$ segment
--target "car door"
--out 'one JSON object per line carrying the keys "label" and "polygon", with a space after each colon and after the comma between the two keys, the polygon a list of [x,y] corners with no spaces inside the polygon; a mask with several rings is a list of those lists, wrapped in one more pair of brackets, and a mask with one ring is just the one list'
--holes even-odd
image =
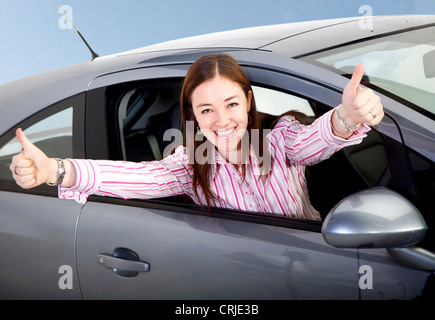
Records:
{"label": "car door", "polygon": [[0,298],[9,299],[81,299],[75,265],[75,237],[76,223],[82,206],[77,203],[64,202],[57,198],[57,190],[44,185],[30,190],[21,189],[13,180],[9,167],[13,155],[21,152],[21,146],[14,137],[16,128],[21,127],[32,142],[46,152],[49,157],[78,157],[83,146],[81,142],[83,123],[84,93],[58,102],[35,114],[23,122],[16,125],[0,138],[0,204]]}
{"label": "car door", "polygon": [[[429,276],[428,272],[405,268],[393,261],[385,249],[338,249],[327,244],[321,233],[321,223],[215,208],[211,214],[199,207],[185,202],[181,199],[124,200],[91,196],[81,212],[77,230],[77,263],[83,299],[362,299],[406,299],[419,297]],[[107,75],[90,84],[87,103],[92,105],[92,115],[87,116],[87,158],[124,159],[128,149],[127,137],[122,138],[119,119],[123,119],[122,97],[132,92],[132,85],[147,92],[156,83],[182,78],[193,60],[204,52],[188,55],[165,56],[162,60],[156,59],[144,68]],[[307,100],[314,109],[314,117],[339,104],[345,80],[337,77],[339,84],[324,84],[319,79],[337,76],[307,64],[262,53],[238,51],[231,53],[238,59],[253,83],[260,87],[281,91]],[[149,139],[149,130],[143,128],[138,131],[130,131],[141,141],[140,148],[148,151],[143,157],[155,154]],[[360,278],[367,275],[362,266],[371,266],[373,287],[361,286]],[[152,119],[153,113],[148,109],[140,112],[138,122]],[[170,99],[158,107],[169,110],[174,101]],[[118,101],[115,110],[109,101]]]}

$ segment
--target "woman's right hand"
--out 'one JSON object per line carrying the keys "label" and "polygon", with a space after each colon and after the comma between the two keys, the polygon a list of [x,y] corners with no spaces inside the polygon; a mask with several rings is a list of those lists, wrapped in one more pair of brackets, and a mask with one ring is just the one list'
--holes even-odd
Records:
{"label": "woman's right hand", "polygon": [[18,185],[26,189],[32,188],[48,182],[51,183],[56,183],[58,176],[58,165],[56,160],[52,158],[49,158],[27,138],[21,129],[17,129],[16,134],[18,140],[22,146],[23,150],[12,158],[12,163],[10,167],[13,177]]}

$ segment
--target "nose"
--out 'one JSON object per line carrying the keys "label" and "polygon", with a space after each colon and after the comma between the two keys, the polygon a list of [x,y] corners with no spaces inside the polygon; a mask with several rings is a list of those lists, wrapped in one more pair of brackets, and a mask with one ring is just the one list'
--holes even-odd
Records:
{"label": "nose", "polygon": [[224,128],[231,122],[231,119],[229,113],[226,109],[222,109],[224,110],[218,110],[216,113],[215,121],[215,125]]}

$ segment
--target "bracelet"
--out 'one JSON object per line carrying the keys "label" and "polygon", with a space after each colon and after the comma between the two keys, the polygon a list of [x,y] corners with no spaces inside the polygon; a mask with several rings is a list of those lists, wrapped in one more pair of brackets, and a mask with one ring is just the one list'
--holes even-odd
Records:
{"label": "bracelet", "polygon": [[347,125],[345,121],[341,116],[339,112],[339,107],[337,107],[336,110],[337,117],[339,121],[344,127],[346,132],[355,132],[360,127],[361,123],[358,123],[355,127],[351,127]]}
{"label": "bracelet", "polygon": [[58,179],[56,183],[47,183],[49,182],[45,183],[50,186],[58,186],[62,184],[65,174],[65,166],[63,160],[59,158],[54,159],[57,161],[58,165]]}

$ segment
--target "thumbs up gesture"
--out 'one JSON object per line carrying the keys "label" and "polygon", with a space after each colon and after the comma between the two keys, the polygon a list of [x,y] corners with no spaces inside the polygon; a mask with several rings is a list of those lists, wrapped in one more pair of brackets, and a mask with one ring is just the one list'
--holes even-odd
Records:
{"label": "thumbs up gesture", "polygon": [[16,134],[18,140],[22,146],[23,150],[12,158],[12,164],[10,165],[10,169],[17,184],[23,188],[27,189],[32,188],[47,182],[54,183],[57,179],[57,164],[56,160],[48,158],[43,152],[30,142],[21,129],[17,129]]}
{"label": "thumbs up gesture", "polygon": [[341,116],[349,127],[355,126],[360,123],[373,126],[379,123],[382,119],[384,115],[383,108],[379,96],[374,93],[372,89],[360,87],[360,83],[364,74],[364,66],[360,64],[355,69],[351,79],[344,89],[342,100],[342,105],[340,105],[339,111]]}

